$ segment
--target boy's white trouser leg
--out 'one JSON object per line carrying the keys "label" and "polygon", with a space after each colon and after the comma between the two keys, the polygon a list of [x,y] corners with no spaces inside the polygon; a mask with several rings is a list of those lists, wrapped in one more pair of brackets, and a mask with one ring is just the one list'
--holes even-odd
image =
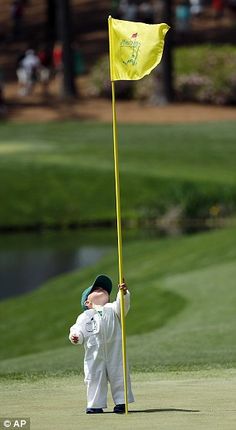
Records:
{"label": "boy's white trouser leg", "polygon": [[101,364],[94,374],[91,374],[86,377],[85,381],[87,385],[87,408],[107,408],[107,397],[108,385],[108,381],[105,363],[101,363]]}
{"label": "boy's white trouser leg", "polygon": [[[119,404],[123,404],[125,403],[124,394],[124,384],[123,371],[123,367],[119,366],[118,368],[114,368],[114,367],[109,369],[109,365],[108,368],[108,377],[110,384],[112,397],[115,404],[115,405]],[[128,399],[128,403],[130,403],[134,402],[134,399],[131,387],[131,382],[129,373],[127,370],[127,383]]]}

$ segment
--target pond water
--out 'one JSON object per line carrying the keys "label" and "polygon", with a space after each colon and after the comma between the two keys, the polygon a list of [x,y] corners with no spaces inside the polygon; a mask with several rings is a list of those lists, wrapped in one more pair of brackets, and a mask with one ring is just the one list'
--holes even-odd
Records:
{"label": "pond water", "polygon": [[86,233],[72,231],[70,232],[58,232],[38,234],[5,234],[0,236],[0,300],[13,296],[22,294],[38,287],[48,279],[57,275],[71,271],[80,269],[95,263],[115,245],[115,232],[103,232],[91,231]]}
{"label": "pond water", "polygon": [[[81,269],[89,265],[93,265],[112,248],[116,250],[117,243],[116,230],[110,229],[89,229],[85,230],[79,230],[37,233],[13,234],[4,234],[0,235],[0,300],[25,293],[38,287],[51,278],[58,275],[75,270]],[[125,239],[129,241],[141,236],[148,237],[148,233],[143,233],[131,232],[125,235]]]}

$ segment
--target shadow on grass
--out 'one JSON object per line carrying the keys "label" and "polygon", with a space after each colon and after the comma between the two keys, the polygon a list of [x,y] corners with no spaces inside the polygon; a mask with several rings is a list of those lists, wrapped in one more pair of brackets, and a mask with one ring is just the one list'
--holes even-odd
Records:
{"label": "shadow on grass", "polygon": [[200,412],[199,410],[181,409],[173,408],[169,408],[163,409],[160,408],[156,409],[152,409],[136,410],[132,410],[128,412],[131,413],[148,413],[165,412],[179,412],[196,413]]}
{"label": "shadow on grass", "polygon": [[[198,413],[201,411],[199,410],[186,409],[174,408],[168,408],[164,409],[158,408],[157,409],[153,408],[153,409],[133,410],[129,410],[128,414],[139,413],[153,413],[170,412],[176,412],[193,413]],[[106,414],[111,414],[115,413],[112,411],[103,412]]]}

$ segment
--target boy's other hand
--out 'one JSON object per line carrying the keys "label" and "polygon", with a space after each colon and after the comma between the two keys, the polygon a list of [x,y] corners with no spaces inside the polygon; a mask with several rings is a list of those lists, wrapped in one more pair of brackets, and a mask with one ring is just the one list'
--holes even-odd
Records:
{"label": "boy's other hand", "polygon": [[78,343],[79,339],[80,338],[76,335],[72,335],[71,338],[72,342],[74,343]]}

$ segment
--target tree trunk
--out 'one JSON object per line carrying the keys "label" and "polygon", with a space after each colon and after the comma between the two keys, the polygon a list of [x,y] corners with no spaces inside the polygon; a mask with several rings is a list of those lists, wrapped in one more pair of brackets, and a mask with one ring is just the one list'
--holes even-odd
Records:
{"label": "tree trunk", "polygon": [[173,57],[172,53],[173,43],[173,36],[174,32],[172,16],[172,0],[162,0],[162,2],[158,4],[158,13],[155,21],[158,23],[165,22],[171,27],[166,36],[164,50],[162,60],[160,64],[156,70],[156,91],[151,100],[155,104],[162,105],[170,103],[174,100],[173,75]]}
{"label": "tree trunk", "polygon": [[70,0],[57,0],[57,17],[58,33],[59,39],[62,43],[63,55],[63,83],[62,94],[63,98],[74,98],[76,95],[76,90],[74,78],[74,63],[72,45],[71,17],[70,13],[71,9],[70,4]]}
{"label": "tree trunk", "polygon": [[47,9],[46,32],[46,43],[51,46],[55,41],[56,37],[56,0],[47,0]]}

